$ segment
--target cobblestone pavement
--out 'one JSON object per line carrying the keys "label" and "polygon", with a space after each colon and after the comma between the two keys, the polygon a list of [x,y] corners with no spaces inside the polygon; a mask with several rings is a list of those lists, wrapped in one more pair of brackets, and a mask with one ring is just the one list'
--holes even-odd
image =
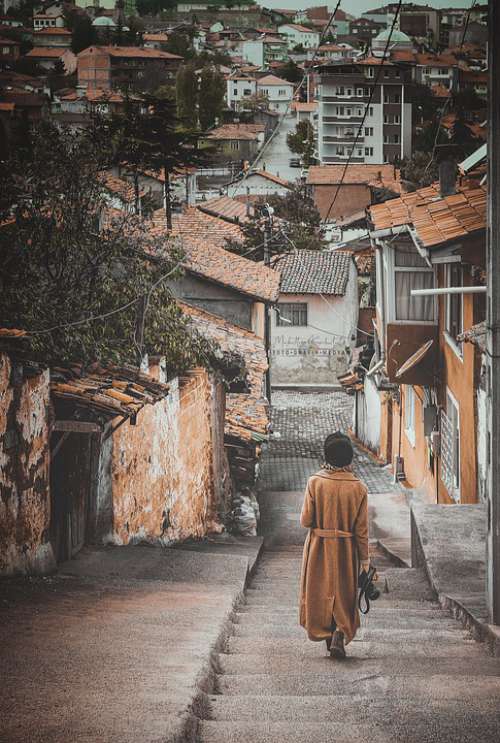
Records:
{"label": "cobblestone pavement", "polygon": [[[272,396],[272,421],[274,436],[262,458],[259,485],[262,490],[275,490],[280,491],[304,489],[308,478],[321,464],[323,459],[322,450],[323,441],[328,434],[337,430],[347,431],[351,426],[354,399],[343,392],[309,392],[275,391]],[[368,455],[358,448],[355,449],[354,470],[367,486],[370,493],[381,493],[398,492],[398,487],[393,483],[390,471],[380,466]]]}

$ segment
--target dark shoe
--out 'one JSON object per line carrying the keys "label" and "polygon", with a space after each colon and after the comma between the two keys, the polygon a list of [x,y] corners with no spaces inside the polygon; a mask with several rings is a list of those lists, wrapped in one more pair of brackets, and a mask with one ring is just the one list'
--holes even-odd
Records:
{"label": "dark shoe", "polygon": [[333,634],[331,643],[330,652],[330,656],[333,658],[342,659],[346,657],[346,654],[344,646],[344,637],[343,633],[339,631],[335,631]]}
{"label": "dark shoe", "polygon": [[332,641],[333,638],[331,637],[325,640],[327,648],[327,652],[329,652],[330,653]]}

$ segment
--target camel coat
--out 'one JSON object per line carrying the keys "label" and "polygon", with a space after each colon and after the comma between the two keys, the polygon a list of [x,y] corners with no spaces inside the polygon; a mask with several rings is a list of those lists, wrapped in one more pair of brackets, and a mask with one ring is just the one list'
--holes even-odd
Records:
{"label": "camel coat", "polygon": [[300,623],[307,631],[310,640],[321,641],[331,637],[334,618],[338,629],[344,633],[346,644],[352,640],[360,623],[357,605],[357,583],[359,571],[359,561],[369,559],[367,489],[350,471],[331,471],[323,469],[310,478],[306,489],[300,521],[302,526],[310,529],[304,546],[301,581],[300,608]]}

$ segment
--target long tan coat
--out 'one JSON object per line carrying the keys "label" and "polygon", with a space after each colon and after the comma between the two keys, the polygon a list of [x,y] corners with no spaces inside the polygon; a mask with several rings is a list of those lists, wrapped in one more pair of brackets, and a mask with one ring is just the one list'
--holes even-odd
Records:
{"label": "long tan coat", "polygon": [[352,640],[360,623],[357,605],[357,582],[359,571],[359,561],[368,559],[368,522],[367,489],[350,471],[331,471],[323,469],[310,478],[306,489],[300,521],[302,526],[310,529],[304,547],[301,582],[300,609],[300,623],[307,631],[310,640],[321,641],[331,637],[334,618],[338,629],[344,633],[346,644]]}

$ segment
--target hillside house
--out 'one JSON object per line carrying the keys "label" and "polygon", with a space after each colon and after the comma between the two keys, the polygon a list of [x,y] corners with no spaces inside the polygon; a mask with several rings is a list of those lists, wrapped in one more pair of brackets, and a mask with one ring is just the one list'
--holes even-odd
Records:
{"label": "hillside house", "polygon": [[289,110],[293,97],[294,85],[286,80],[280,78],[274,75],[266,75],[257,80],[257,92],[265,95],[269,103],[270,110],[283,114]]}
{"label": "hillside house", "polygon": [[330,387],[338,385],[338,376],[346,372],[356,339],[358,316],[358,294],[357,273],[352,254],[340,251],[301,251],[279,257],[272,263],[281,275],[279,300],[272,315],[271,330],[271,385],[276,386],[305,386],[310,385]]}
{"label": "hillside house", "polygon": [[167,80],[173,79],[182,60],[180,56],[166,52],[138,47],[102,46],[91,46],[78,54],[78,85],[91,90],[111,90],[117,88],[140,86],[147,82],[148,70],[161,70]]}

